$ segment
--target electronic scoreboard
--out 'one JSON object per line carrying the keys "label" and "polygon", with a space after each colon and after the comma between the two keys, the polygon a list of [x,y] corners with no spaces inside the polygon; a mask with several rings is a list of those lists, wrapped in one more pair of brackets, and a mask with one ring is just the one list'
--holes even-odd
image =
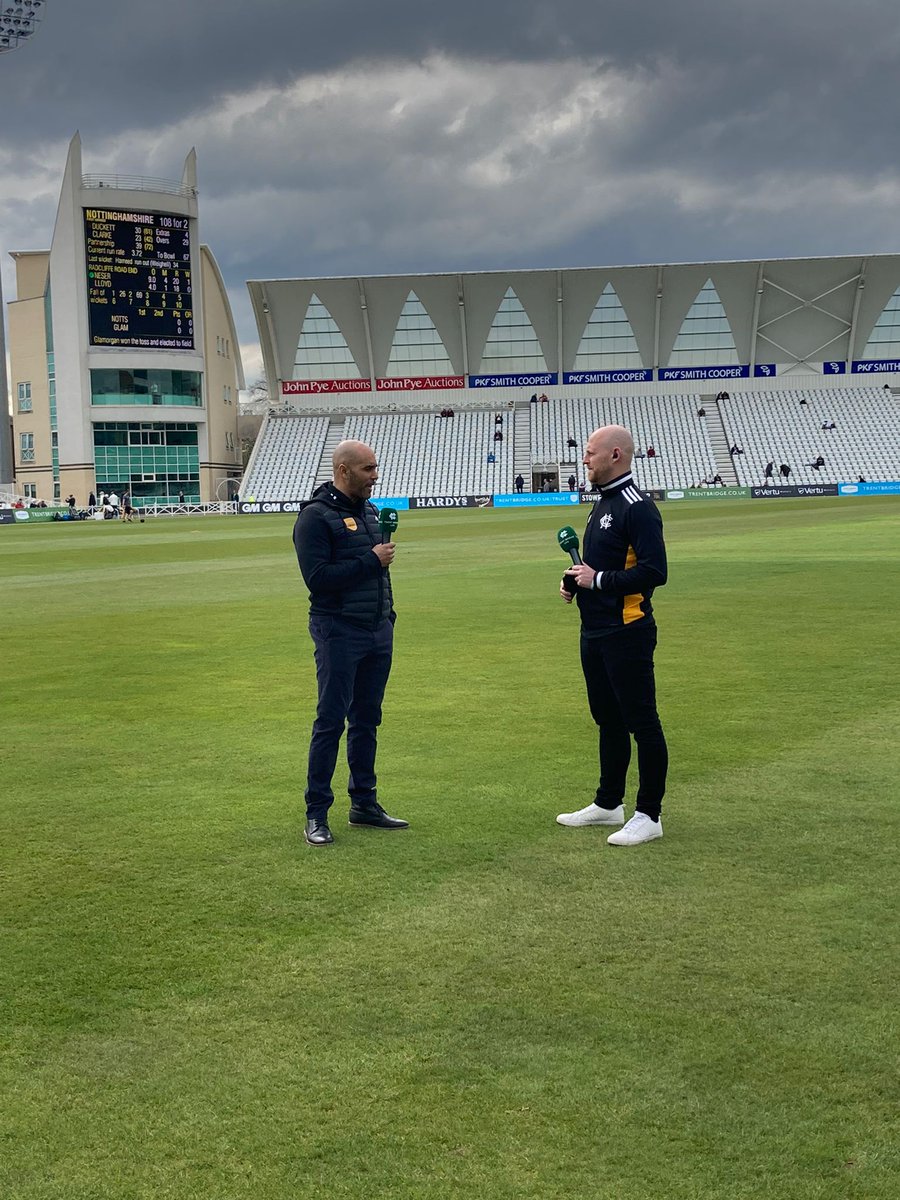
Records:
{"label": "electronic scoreboard", "polygon": [[90,345],[100,347],[194,350],[194,338],[191,256],[189,218],[179,215],[88,209],[84,211]]}

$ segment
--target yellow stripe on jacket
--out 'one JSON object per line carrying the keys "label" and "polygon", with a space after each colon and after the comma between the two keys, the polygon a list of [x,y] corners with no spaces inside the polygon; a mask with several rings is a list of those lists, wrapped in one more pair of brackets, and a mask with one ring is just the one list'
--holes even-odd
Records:
{"label": "yellow stripe on jacket", "polygon": [[[644,598],[642,593],[625,595],[623,603],[623,624],[628,624],[640,619],[644,616],[641,604]],[[633,547],[629,545],[626,557],[625,570],[629,569],[635,566],[638,561]]]}

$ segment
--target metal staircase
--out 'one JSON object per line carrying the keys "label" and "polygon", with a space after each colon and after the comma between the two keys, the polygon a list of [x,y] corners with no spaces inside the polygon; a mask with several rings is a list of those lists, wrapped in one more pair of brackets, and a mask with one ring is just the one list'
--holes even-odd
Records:
{"label": "metal staircase", "polygon": [[[513,462],[513,476],[522,475],[525,480],[525,491],[531,491],[532,469],[533,458],[531,443],[530,414],[530,402],[516,401],[514,422],[515,428]],[[510,488],[514,486],[510,479]]]}
{"label": "metal staircase", "polygon": [[716,395],[700,396],[700,405],[706,413],[705,419],[710,444],[713,452],[716,470],[726,485],[735,487],[739,483],[730,452],[730,446]]}
{"label": "metal staircase", "polygon": [[342,415],[330,417],[328,432],[323,447],[322,453],[315,477],[315,488],[332,479],[332,455],[338,444],[343,440],[346,423],[346,417]]}

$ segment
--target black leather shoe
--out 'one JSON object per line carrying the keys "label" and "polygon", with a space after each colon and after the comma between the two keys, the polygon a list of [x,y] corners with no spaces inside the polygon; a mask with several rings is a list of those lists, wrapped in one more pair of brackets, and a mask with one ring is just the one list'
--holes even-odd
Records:
{"label": "black leather shoe", "polygon": [[351,826],[365,826],[388,830],[408,828],[409,823],[404,820],[390,817],[377,803],[363,807],[355,807],[351,806],[349,814],[349,822]]}
{"label": "black leather shoe", "polygon": [[312,818],[307,820],[304,834],[306,842],[311,846],[321,846],[333,844],[334,840],[326,819]]}

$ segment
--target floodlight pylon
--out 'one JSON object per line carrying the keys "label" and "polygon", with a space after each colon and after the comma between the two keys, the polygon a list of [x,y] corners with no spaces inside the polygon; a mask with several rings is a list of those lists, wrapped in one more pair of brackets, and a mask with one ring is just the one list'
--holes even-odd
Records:
{"label": "floodlight pylon", "polygon": [[42,16],[46,0],[18,0],[14,3],[0,1],[0,53],[12,50],[32,37],[36,31]]}

